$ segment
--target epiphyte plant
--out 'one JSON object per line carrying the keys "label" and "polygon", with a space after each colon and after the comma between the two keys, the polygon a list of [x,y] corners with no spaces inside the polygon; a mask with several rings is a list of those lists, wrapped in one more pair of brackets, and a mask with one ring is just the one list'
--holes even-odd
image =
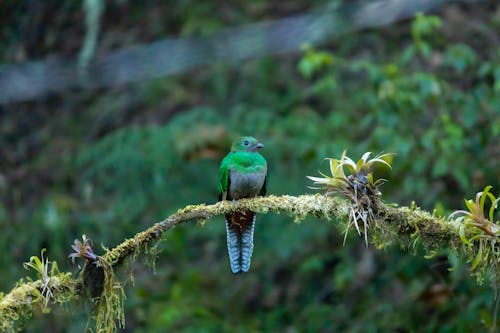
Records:
{"label": "epiphyte plant", "polygon": [[49,259],[43,256],[46,251],[45,247],[41,251],[41,256],[31,256],[29,261],[22,265],[27,269],[33,269],[37,273],[38,277],[42,282],[40,297],[45,301],[44,303],[45,307],[47,307],[53,295],[50,285],[51,280],[51,276],[58,274],[59,270],[56,262],[47,260]]}
{"label": "epiphyte plant", "polygon": [[344,245],[346,240],[348,232],[351,226],[355,227],[359,236],[363,232],[366,245],[368,245],[368,233],[369,225],[375,221],[374,214],[374,207],[375,201],[381,194],[379,188],[387,180],[380,178],[376,178],[374,174],[375,167],[378,165],[385,165],[390,169],[393,156],[391,153],[381,153],[370,159],[371,152],[364,153],[360,159],[356,162],[346,155],[345,149],[340,159],[328,158],[331,176],[320,172],[323,177],[306,176],[318,186],[313,188],[326,190],[326,195],[340,194],[350,199],[351,204],[348,223],[344,233]]}
{"label": "epiphyte plant", "polygon": [[[457,227],[462,243],[470,248],[477,242],[478,246],[476,255],[471,264],[471,270],[475,270],[481,264],[486,267],[498,265],[498,257],[500,254],[499,246],[500,248],[500,222],[495,220],[495,215],[500,199],[495,197],[490,191],[493,186],[486,186],[483,191],[477,193],[475,199],[465,199],[467,210],[459,210],[452,213],[449,218],[452,222]],[[488,200],[490,204],[489,209],[487,209],[487,204]]]}
{"label": "epiphyte plant", "polygon": [[90,262],[94,262],[98,260],[98,256],[94,252],[92,248],[92,243],[90,239],[84,234],[82,237],[82,241],[75,239],[73,244],[71,246],[75,252],[72,253],[68,256],[71,260],[74,265],[76,258],[83,258]]}

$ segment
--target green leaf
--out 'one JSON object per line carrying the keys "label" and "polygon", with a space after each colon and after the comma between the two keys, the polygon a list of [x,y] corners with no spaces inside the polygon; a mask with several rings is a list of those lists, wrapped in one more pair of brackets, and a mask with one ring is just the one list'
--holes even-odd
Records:
{"label": "green leaf", "polygon": [[470,246],[472,245],[468,239],[466,238],[465,233],[465,225],[463,224],[462,223],[459,227],[459,235],[461,240],[465,245]]}
{"label": "green leaf", "polygon": [[462,73],[477,63],[477,56],[475,52],[472,48],[465,44],[458,44],[450,47],[446,50],[444,57],[444,63],[449,66],[453,67],[457,72]]}
{"label": "green leaf", "polygon": [[492,187],[491,185],[487,185],[484,190],[480,194],[480,198],[479,207],[481,212],[484,212],[484,206],[486,199],[488,196],[488,194]]}
{"label": "green leaf", "polygon": [[448,165],[448,160],[444,157],[440,157],[437,161],[433,168],[433,175],[439,177],[445,175],[448,171],[449,166]]}
{"label": "green leaf", "polygon": [[301,74],[304,78],[309,79],[312,77],[314,71],[314,67],[312,63],[306,58],[304,58],[300,60],[298,64],[298,69]]}
{"label": "green leaf", "polygon": [[475,202],[473,200],[469,199],[465,199],[465,203],[468,210],[472,213],[475,211]]}
{"label": "green leaf", "polygon": [[[324,52],[316,51],[310,48],[306,48],[306,55],[299,61],[298,65],[298,69],[304,78],[309,79],[316,73],[317,73],[324,68],[329,66],[333,64],[334,62],[333,56],[329,52]],[[331,85],[335,83],[331,80],[328,82],[322,84]]]}
{"label": "green leaf", "polygon": [[[498,205],[498,202],[500,202],[500,197],[493,200],[489,211],[489,219],[491,222],[495,222],[494,219],[494,213]],[[494,199],[494,196],[493,197]]]}
{"label": "green leaf", "polygon": [[474,270],[483,260],[483,248],[481,243],[479,243],[479,247],[478,252],[475,258],[472,263],[471,268],[471,270]]}
{"label": "green leaf", "polygon": [[328,75],[323,77],[316,82],[315,82],[313,86],[311,87],[310,92],[314,94],[330,94],[336,89],[338,85],[336,80],[334,76],[330,75]]}

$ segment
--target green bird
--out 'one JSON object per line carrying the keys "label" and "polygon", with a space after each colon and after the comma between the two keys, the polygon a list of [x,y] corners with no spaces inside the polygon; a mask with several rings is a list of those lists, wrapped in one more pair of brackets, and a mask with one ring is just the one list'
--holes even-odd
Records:
{"label": "green bird", "polygon": [[[265,146],[253,137],[247,136],[235,141],[232,145],[231,151],[225,156],[220,165],[218,177],[218,182],[219,200],[237,200],[243,198],[248,198],[255,197],[259,195],[263,196],[266,194],[267,172],[267,163],[264,157],[257,151]],[[253,249],[253,238],[255,223],[255,213],[251,211],[245,211],[226,214],[227,245],[228,249],[231,271],[235,274],[248,271],[250,266]]]}

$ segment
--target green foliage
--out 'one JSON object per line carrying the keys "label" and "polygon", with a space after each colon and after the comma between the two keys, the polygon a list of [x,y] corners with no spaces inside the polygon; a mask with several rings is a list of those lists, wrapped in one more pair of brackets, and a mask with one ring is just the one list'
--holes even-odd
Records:
{"label": "green foliage", "polygon": [[[495,182],[498,171],[487,154],[493,150],[493,141],[500,136],[495,129],[498,125],[499,102],[495,92],[497,83],[489,60],[483,58],[481,62],[472,48],[460,43],[434,47],[429,58],[421,58],[414,52],[406,52],[388,62],[379,63],[361,58],[352,59],[342,58],[340,54],[335,54],[335,66],[326,69],[312,78],[311,87],[327,78],[342,83],[327,93],[317,92],[306,96],[317,103],[330,101],[332,118],[324,121],[334,121],[337,125],[336,133],[343,133],[336,139],[339,145],[348,142],[356,142],[359,150],[383,149],[393,151],[399,156],[400,161],[394,170],[394,175],[412,174],[414,178],[396,177],[388,186],[392,188],[402,188],[404,193],[416,195],[425,207],[445,199],[445,205],[460,200],[458,195],[448,202],[449,195],[443,195],[447,186],[462,189],[464,194],[472,186],[481,186]],[[473,178],[464,171],[471,167],[469,155],[486,162],[480,167],[479,183],[472,183]],[[411,179],[424,179],[444,185],[436,191],[427,192],[420,182],[415,182]],[[415,50],[414,40],[404,50]],[[419,40],[431,32],[417,34]],[[457,81],[457,75],[468,75]],[[357,131],[349,130],[356,125]],[[409,200],[412,196],[404,195]]]}
{"label": "green foliage", "polygon": [[[376,179],[374,175],[374,169],[377,163],[385,165],[390,168],[392,159],[392,154],[379,154],[372,158],[369,158],[372,152],[366,152],[356,163],[346,155],[346,151],[344,151],[340,159],[327,158],[329,161],[331,176],[321,173],[323,177],[316,177],[306,176],[317,184],[324,185],[325,189],[333,191],[343,190],[347,185],[353,186],[356,180],[373,193],[377,193],[378,187],[383,183],[384,179]],[[350,173],[347,177],[344,172],[344,166],[349,170]]]}
{"label": "green foliage", "polygon": [[27,269],[33,269],[37,274],[37,278],[42,281],[42,285],[40,294],[35,298],[34,302],[43,302],[46,308],[49,304],[53,295],[50,285],[51,279],[52,276],[59,275],[60,273],[56,262],[52,262],[47,259],[49,258],[44,258],[44,252],[46,252],[45,248],[41,250],[41,256],[31,256],[29,262],[24,263],[24,267]]}
{"label": "green foliage", "polygon": [[118,328],[125,328],[125,314],[124,310],[125,298],[125,291],[115,274],[112,266],[100,257],[98,264],[98,266],[103,268],[104,274],[104,281],[102,294],[97,298],[97,306],[94,312],[93,320],[95,321],[96,333],[112,333],[116,332]]}
{"label": "green foliage", "polygon": [[[307,48],[302,56],[282,56],[229,64],[218,63],[192,72],[81,97],[54,98],[2,115],[1,145],[7,152],[0,176],[0,252],[0,290],[7,290],[26,273],[18,263],[45,246],[54,258],[67,258],[74,238],[83,234],[110,247],[188,203],[216,202],[217,165],[228,150],[234,135],[254,135],[266,145],[262,153],[269,163],[269,194],[299,194],[308,188],[304,175],[314,174],[323,156],[340,156],[346,147],[354,157],[369,151],[393,151],[398,157],[391,170],[390,182],[384,184],[384,199],[404,205],[414,201],[429,211],[435,208],[444,216],[488,183],[499,188],[498,142],[500,135],[500,49],[490,39],[489,31],[498,31],[498,14],[479,5],[466,11],[454,6],[462,15],[453,18],[420,15],[412,22],[347,34],[319,49]],[[128,289],[123,311],[114,311],[116,319],[125,314],[128,328],[138,332],[326,331],[392,331],[481,332],[494,327],[492,289],[471,282],[467,267],[457,262],[452,251],[443,250],[431,259],[403,255],[391,246],[377,253],[354,238],[342,247],[342,238],[330,223],[285,223],[285,216],[263,216],[257,221],[252,273],[235,278],[229,273],[223,223],[210,223],[198,228],[175,228],[160,244],[156,275],[137,263],[134,288]],[[284,7],[261,1],[216,6],[202,2],[186,1],[166,6],[159,3],[122,2],[110,5],[122,15],[124,23],[107,24],[102,36],[103,44],[137,43],[173,35],[197,36],[214,32],[222,26],[239,24],[266,16],[283,16]],[[56,310],[50,315],[27,323],[25,331],[59,330],[82,332],[87,318]],[[36,46],[46,51],[62,40],[77,40],[80,35],[56,34],[58,22]],[[465,238],[477,249],[481,240],[473,238],[482,231],[470,224],[476,223],[464,216]],[[286,5],[286,15],[301,12],[305,5],[293,2]],[[73,269],[69,261],[57,260],[61,270]],[[11,24],[7,41],[20,35]],[[23,53],[17,44],[4,55]],[[376,178],[389,178],[382,167]],[[78,12],[81,2],[66,7]],[[60,11],[46,17],[61,17]]]}
{"label": "green foliage", "polygon": [[472,48],[465,44],[459,44],[451,46],[447,49],[443,60],[445,65],[452,67],[455,71],[461,74],[465,74],[467,69],[476,67],[478,62],[476,52]]}
{"label": "green foliage", "polygon": [[[481,230],[491,236],[497,236],[500,231],[500,229],[494,219],[494,214],[500,200],[500,198],[496,198],[490,191],[493,186],[487,186],[483,191],[476,194],[475,200],[470,199],[465,201],[468,211],[458,211],[453,214],[463,214],[457,220],[462,223],[475,227]],[[490,209],[486,218],[485,205],[488,198],[490,201]],[[465,238],[465,243],[468,243]]]}
{"label": "green foliage", "polygon": [[[31,318],[33,314],[35,306],[40,305],[42,312],[46,315],[50,313],[49,302],[61,304],[76,300],[76,282],[72,277],[71,273],[60,273],[55,264],[45,259],[42,252],[41,259],[35,256],[31,258],[29,262],[24,265],[29,268],[33,268],[38,274],[40,280],[32,281],[29,277],[26,282],[24,279],[19,280],[16,285],[7,295],[0,293],[0,329],[3,332],[14,332],[19,331],[25,328],[25,321]],[[49,273],[49,266],[52,266]]]}
{"label": "green foliage", "polygon": [[302,76],[307,79],[311,79],[314,74],[320,72],[326,68],[331,67],[334,63],[334,58],[330,53],[326,52],[322,52],[316,51],[309,46],[304,48],[305,54],[299,62],[297,67]]}
{"label": "green foliage", "polygon": [[[483,191],[476,194],[475,200],[469,199],[465,201],[468,211],[462,210],[456,211],[450,215],[450,219],[458,226],[461,240],[470,250],[476,245],[477,251],[475,256],[472,260],[471,269],[479,272],[477,275],[479,281],[482,281],[485,272],[489,272],[493,274],[495,279],[500,279],[496,276],[499,272],[499,268],[500,257],[498,249],[500,245],[499,239],[500,237],[500,225],[499,221],[495,221],[495,214],[500,198],[496,198],[490,191],[493,186],[487,186]],[[489,210],[486,209],[486,204],[489,199]]]}
{"label": "green foliage", "polygon": [[[344,242],[344,246],[350,226],[355,227],[359,235],[361,234],[360,224],[362,223],[365,243],[368,247],[368,231],[369,225],[374,223],[374,216],[373,207],[377,198],[380,194],[379,188],[385,180],[375,178],[374,173],[375,166],[381,164],[391,168],[392,154],[379,154],[370,159],[371,152],[364,153],[360,159],[356,162],[347,156],[345,149],[340,159],[328,158],[330,166],[331,177],[322,173],[320,174],[324,177],[316,177],[306,176],[316,184],[323,186],[322,188],[327,190],[326,194],[339,193],[350,199],[351,205],[349,216],[349,222],[345,231]],[[344,167],[349,171],[348,177],[344,174]]]}
{"label": "green foliage", "polygon": [[413,40],[413,45],[406,52],[411,54],[418,53],[425,58],[429,58],[432,52],[431,45],[424,39],[432,35],[435,33],[435,29],[442,26],[442,22],[440,18],[436,16],[427,16],[422,13],[418,13],[415,18],[413,22],[411,31]]}
{"label": "green foliage", "polygon": [[[306,49],[303,57],[297,61],[264,59],[242,64],[237,67],[219,65],[205,70],[194,81],[173,83],[167,79],[153,82],[159,94],[148,102],[155,106],[168,98],[168,103],[186,105],[186,84],[213,97],[204,107],[186,107],[166,124],[124,128],[110,134],[79,152],[80,188],[93,188],[90,200],[107,201],[116,229],[145,223],[189,202],[214,202],[216,195],[217,164],[227,151],[234,135],[254,135],[267,146],[262,152],[268,161],[270,173],[269,193],[301,193],[307,184],[302,177],[313,172],[322,156],[339,156],[347,146],[354,156],[367,151],[391,151],[399,156],[384,191],[385,198],[404,204],[414,200],[431,210],[436,204],[446,208],[458,206],[464,196],[475,188],[497,183],[498,163],[491,157],[498,134],[500,101],[495,92],[494,69],[498,62],[487,50],[478,51],[465,40],[454,44],[437,37],[438,24],[430,23],[408,41],[386,44],[376,32],[359,33],[355,44],[346,39],[335,51]],[[414,259],[399,267],[400,258],[390,249],[376,261],[383,271],[370,278],[369,289],[361,288],[360,277],[346,268],[361,270],[361,264],[348,259],[349,247],[332,249],[332,243],[343,243],[325,224],[305,223],[298,229],[284,223],[283,217],[271,218],[264,216],[259,218],[256,234],[255,271],[237,284],[227,276],[223,229],[209,224],[198,231],[175,230],[160,247],[164,251],[159,259],[160,275],[171,282],[169,290],[159,283],[151,287],[142,286],[131,298],[127,317],[138,318],[151,330],[173,329],[187,331],[202,327],[209,331],[275,330],[290,325],[306,331],[330,326],[332,330],[358,330],[344,318],[363,318],[372,325],[357,331],[409,329],[425,326],[416,319],[432,306],[434,313],[426,325],[428,330],[458,331],[475,321],[477,327],[485,327],[472,317],[452,321],[445,313],[454,309],[453,302],[433,303],[438,298],[450,300],[451,295],[466,299],[473,289],[478,303],[466,302],[467,313],[491,313],[490,290],[470,287],[467,270],[456,264],[454,273],[429,273],[429,261]],[[415,306],[406,308],[394,299],[380,304],[377,300],[384,285],[398,286],[402,291],[395,297]],[[381,54],[369,50],[367,56],[356,54],[358,44],[372,39],[385,46]],[[436,279],[450,285],[442,297],[431,291]],[[321,319],[324,312],[339,313],[336,325]],[[358,303],[349,308],[338,305],[354,294]],[[215,285],[233,286],[233,294],[220,293]],[[200,294],[219,301],[209,304],[197,301]],[[326,300],[311,302],[310,295],[325,295]],[[108,223],[98,229],[119,233]],[[378,178],[387,178],[386,171],[377,169]],[[249,315],[246,304],[256,304]],[[469,45],[476,57],[460,45]],[[363,316],[367,308],[374,308],[374,312]],[[233,319],[216,314],[229,312]],[[456,79],[462,69],[467,76]],[[296,296],[289,292],[295,288],[300,290]],[[163,296],[157,296],[156,290],[165,290]],[[200,253],[210,261],[209,269]],[[94,206],[96,216],[104,215]],[[262,319],[260,324],[253,321],[256,316]],[[322,267],[317,274],[312,267]],[[318,260],[306,264],[311,257]],[[421,17],[423,26],[428,17]]]}

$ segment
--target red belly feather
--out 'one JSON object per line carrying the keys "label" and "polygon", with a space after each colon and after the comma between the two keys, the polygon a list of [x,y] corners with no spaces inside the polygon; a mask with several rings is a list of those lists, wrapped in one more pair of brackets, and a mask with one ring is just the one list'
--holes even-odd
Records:
{"label": "red belly feather", "polygon": [[255,213],[251,211],[245,211],[243,212],[237,212],[229,214],[226,215],[226,220],[230,222],[230,227],[234,230],[239,231],[237,232],[242,233],[252,222],[254,218]]}

